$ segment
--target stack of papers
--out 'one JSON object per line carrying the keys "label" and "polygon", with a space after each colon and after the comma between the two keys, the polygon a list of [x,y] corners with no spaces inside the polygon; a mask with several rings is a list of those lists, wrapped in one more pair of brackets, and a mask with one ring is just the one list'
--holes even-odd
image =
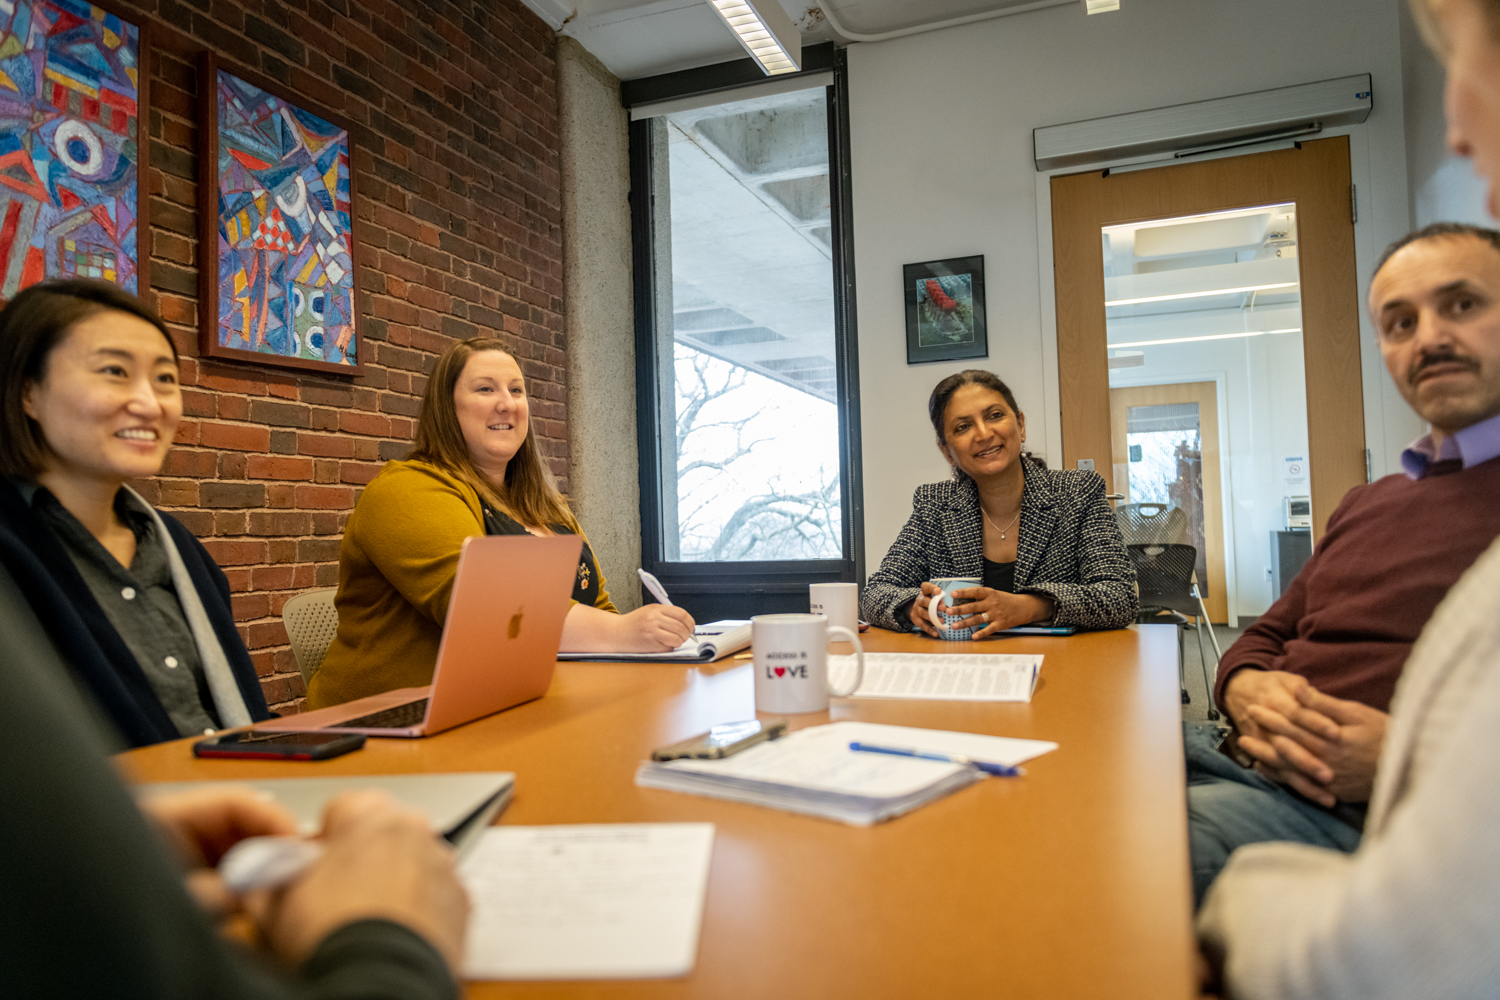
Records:
{"label": "stack of papers", "polygon": [[[1043,659],[1043,655],[872,653],[866,655],[864,680],[851,697],[966,701],[1029,702],[1034,691]],[[838,689],[846,688],[855,674],[855,656],[829,656],[829,675]]]}
{"label": "stack of papers", "polygon": [[466,948],[465,975],[471,979],[608,979],[683,976],[691,972],[695,962],[714,835],[711,823],[548,826],[501,826],[488,829],[458,870],[473,903]]}
{"label": "stack of papers", "polygon": [[857,722],[842,722],[808,728],[720,760],[680,760],[642,763],[635,777],[640,786],[704,795],[838,820],[861,827],[898,816],[982,778],[984,774],[968,764],[850,751],[849,744],[859,742],[954,753],[988,762],[1013,765],[1055,749],[1057,744]]}
{"label": "stack of papers", "polygon": [[686,662],[714,662],[751,645],[751,623],[747,620],[724,620],[697,626],[693,636],[675,650],[655,653],[573,652],[559,652],[558,660],[601,661]]}

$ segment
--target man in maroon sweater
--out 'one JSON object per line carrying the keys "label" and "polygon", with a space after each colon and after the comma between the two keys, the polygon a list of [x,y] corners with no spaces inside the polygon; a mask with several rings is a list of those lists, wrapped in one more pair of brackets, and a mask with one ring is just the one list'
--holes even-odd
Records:
{"label": "man in maroon sweater", "polygon": [[1189,822],[1195,898],[1200,899],[1235,847],[1259,841],[1290,840],[1350,851],[1357,847],[1394,688],[1412,645],[1446,592],[1500,533],[1500,231],[1438,223],[1399,241],[1386,252],[1371,284],[1369,305],[1385,363],[1403,396],[1432,429],[1402,454],[1404,473],[1350,490],[1333,514],[1313,556],[1282,598],[1226,652],[1219,667],[1215,698],[1235,726],[1221,751],[1203,731],[1188,735]]}

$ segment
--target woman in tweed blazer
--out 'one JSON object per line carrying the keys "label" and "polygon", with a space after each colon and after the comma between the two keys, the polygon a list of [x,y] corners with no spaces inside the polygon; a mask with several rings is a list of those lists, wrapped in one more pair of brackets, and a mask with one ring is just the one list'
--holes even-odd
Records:
{"label": "woman in tweed blazer", "polygon": [[920,486],[914,493],[913,513],[878,569],[870,578],[861,599],[862,616],[877,626],[904,631],[915,627],[936,636],[928,614],[929,598],[938,591],[929,581],[946,577],[980,577],[986,585],[954,592],[963,601],[948,613],[968,615],[954,627],[975,629],[974,638],[984,638],[1001,629],[1036,622],[1090,629],[1122,628],[1134,622],[1138,609],[1135,575],[1099,476],[1092,472],[1050,470],[1020,453],[1026,426],[1007,385],[988,371],[968,370],[940,381],[928,404],[940,451],[954,468],[954,480]]}

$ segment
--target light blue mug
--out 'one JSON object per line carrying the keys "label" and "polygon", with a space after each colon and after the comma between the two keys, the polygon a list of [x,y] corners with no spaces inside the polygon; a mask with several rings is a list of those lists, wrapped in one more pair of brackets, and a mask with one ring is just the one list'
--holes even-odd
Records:
{"label": "light blue mug", "polygon": [[953,623],[962,620],[963,616],[949,614],[941,608],[940,604],[951,607],[956,603],[967,603],[967,601],[954,601],[951,596],[954,591],[979,587],[982,581],[979,577],[940,578],[929,581],[942,592],[934,596],[928,607],[928,612],[942,639],[959,641],[971,639],[975,628],[952,628]]}

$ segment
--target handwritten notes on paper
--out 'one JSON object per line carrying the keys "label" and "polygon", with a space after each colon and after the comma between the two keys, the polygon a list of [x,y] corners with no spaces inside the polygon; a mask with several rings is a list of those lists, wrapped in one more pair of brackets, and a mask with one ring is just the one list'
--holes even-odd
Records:
{"label": "handwritten notes on paper", "polygon": [[689,974],[695,961],[714,835],[712,823],[543,826],[500,826],[489,828],[459,868],[473,905],[466,952],[465,973],[471,979],[537,980],[671,977]]}

